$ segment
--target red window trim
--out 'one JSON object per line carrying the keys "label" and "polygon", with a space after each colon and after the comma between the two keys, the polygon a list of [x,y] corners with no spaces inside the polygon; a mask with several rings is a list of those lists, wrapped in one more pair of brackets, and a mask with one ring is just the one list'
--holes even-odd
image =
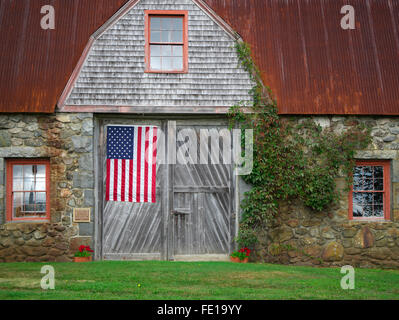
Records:
{"label": "red window trim", "polygon": [[[188,10],[144,10],[145,18],[145,73],[188,73]],[[183,16],[183,70],[170,70],[166,71],[160,70],[151,70],[150,67],[150,16],[161,16],[165,17],[172,16]]]}
{"label": "red window trim", "polygon": [[[50,221],[50,163],[48,159],[6,159],[6,172],[7,176],[6,187],[6,222],[19,221]],[[13,177],[13,165],[17,165],[20,164],[44,164],[46,167],[46,217],[37,217],[17,218],[13,217],[12,211],[13,207],[12,197]]]}
{"label": "red window trim", "polygon": [[390,160],[378,160],[368,161],[358,160],[356,162],[356,166],[383,166],[383,170],[384,172],[383,176],[384,182],[383,199],[384,211],[384,217],[375,217],[371,218],[365,217],[353,217],[353,183],[350,189],[348,202],[349,212],[349,220],[362,221],[381,221],[390,220]]}

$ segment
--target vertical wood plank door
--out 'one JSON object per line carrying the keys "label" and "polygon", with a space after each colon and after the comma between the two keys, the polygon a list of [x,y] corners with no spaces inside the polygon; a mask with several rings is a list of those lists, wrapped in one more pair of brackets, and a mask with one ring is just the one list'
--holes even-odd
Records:
{"label": "vertical wood plank door", "polygon": [[102,158],[102,170],[103,174],[102,179],[103,180],[101,197],[103,202],[102,227],[102,253],[103,259],[110,260],[156,260],[161,259],[162,251],[161,237],[162,235],[162,184],[163,166],[158,164],[157,165],[156,185],[157,189],[155,203],[134,203],[128,202],[106,201],[105,197],[106,169],[106,163],[107,127],[110,125],[155,125],[159,127],[162,125],[160,121],[145,121],[121,119],[104,121],[103,129]]}
{"label": "vertical wood plank door", "polygon": [[[148,259],[183,260],[226,260],[232,249],[235,234],[234,195],[232,165],[228,164],[199,164],[201,151],[200,138],[202,129],[216,129],[227,128],[225,122],[219,120],[215,121],[181,120],[174,122],[174,129],[169,130],[170,120],[148,120],[144,121],[120,118],[112,120],[104,120],[102,124],[102,144],[99,149],[101,160],[102,184],[99,188],[99,197],[102,202],[102,223],[101,238],[102,258],[108,260],[144,260]],[[184,141],[177,141],[176,146],[172,145],[176,152],[177,162],[171,165],[157,164],[157,203],[136,203],[105,201],[106,166],[106,135],[107,125],[124,125],[156,125],[166,133],[167,129],[172,136],[161,140],[158,146],[159,154],[167,155],[170,151],[168,144],[175,138],[179,140],[183,129],[191,129],[197,139],[194,147],[197,158],[186,164],[180,163],[179,158],[193,151],[188,150]],[[219,143],[219,156],[223,153],[224,144]],[[212,145],[209,139],[209,147],[212,152]]]}
{"label": "vertical wood plank door", "polygon": [[[176,130],[177,140],[176,146],[177,162],[172,169],[172,204],[172,243],[170,249],[173,253],[173,260],[210,259],[226,259],[231,249],[232,237],[232,214],[233,208],[232,189],[232,165],[223,163],[222,156],[225,146],[218,139],[214,140],[208,139],[206,145],[215,157],[214,142],[217,141],[219,150],[216,155],[219,159],[218,163],[212,164],[210,157],[207,164],[200,164],[201,153],[206,151],[201,143],[201,130],[209,133],[213,130],[219,130],[225,128],[219,124],[197,124],[178,121]],[[194,131],[197,138],[197,146],[190,145],[193,150],[186,146],[187,138],[185,134],[187,128]],[[184,159],[187,163],[181,163],[180,159]]]}

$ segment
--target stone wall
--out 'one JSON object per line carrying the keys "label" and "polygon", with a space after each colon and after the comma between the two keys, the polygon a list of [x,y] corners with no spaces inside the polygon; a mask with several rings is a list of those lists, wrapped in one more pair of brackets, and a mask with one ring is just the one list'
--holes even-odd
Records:
{"label": "stone wall", "polygon": [[[89,113],[69,114],[58,113],[50,115],[12,114],[0,114],[0,261],[70,261],[79,244],[92,245],[93,223],[73,223],[72,218],[73,209],[81,207],[90,208],[93,222],[94,199],[93,142],[93,115]],[[5,218],[5,167],[6,161],[11,158],[48,158],[50,162],[51,181],[50,196],[50,221],[44,222],[7,222]]]}
{"label": "stone wall", "polygon": [[[93,223],[73,223],[72,216],[73,208],[90,207],[93,221],[94,207],[93,130],[93,115],[89,113],[60,113],[51,115],[11,114],[0,115],[0,262],[11,261],[69,261],[80,244],[93,245],[92,237],[94,232]],[[260,240],[254,251],[253,260],[260,261],[292,264],[337,266],[347,264],[364,267],[399,267],[399,118],[387,117],[319,117],[313,118],[324,127],[331,127],[338,131],[342,131],[354,122],[362,122],[372,128],[373,141],[368,149],[357,152],[357,159],[391,159],[391,220],[378,222],[348,221],[348,197],[344,191],[344,177],[337,178],[337,185],[342,195],[339,203],[322,212],[314,212],[297,202],[281,204],[281,212],[270,228],[259,234]],[[49,222],[6,222],[5,217],[5,165],[8,158],[50,158],[51,176],[50,201],[51,215]],[[295,119],[300,121],[305,117]]]}
{"label": "stone wall", "polygon": [[[360,160],[369,159],[380,159],[391,160],[391,221],[357,221],[348,219],[348,195],[345,191],[345,177],[338,177],[337,182],[337,188],[341,193],[340,202],[322,212],[316,212],[305,207],[298,201],[281,204],[279,215],[270,227],[259,234],[259,241],[254,250],[253,260],[287,264],[335,266],[350,265],[359,267],[376,267],[399,268],[399,262],[399,118],[381,117],[376,118],[368,117],[312,117],[324,128],[331,127],[337,132],[344,130],[354,122],[361,122],[372,128],[372,133],[373,140],[368,149],[357,152],[356,158]],[[292,118],[300,122],[304,117]]]}

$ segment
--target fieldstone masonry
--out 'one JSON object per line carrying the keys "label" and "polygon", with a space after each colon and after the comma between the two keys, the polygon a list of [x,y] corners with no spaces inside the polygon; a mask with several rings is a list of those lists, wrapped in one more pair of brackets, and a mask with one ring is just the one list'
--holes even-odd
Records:
{"label": "fieldstone masonry", "polygon": [[[79,244],[92,245],[93,223],[83,223],[77,224],[72,222],[72,213],[74,207],[90,207],[93,216],[94,208],[93,134],[93,114],[89,113],[67,114],[57,113],[52,115],[10,114],[0,115],[0,262],[19,261],[70,261]],[[51,217],[49,222],[6,222],[5,217],[5,161],[9,158],[48,158],[50,162],[51,181],[50,196]]]}
{"label": "fieldstone masonry", "polygon": [[[73,207],[91,207],[93,222],[94,208],[93,113],[58,113],[50,115],[12,114],[0,114],[0,262],[19,261],[71,261],[74,253],[81,244],[93,246],[94,223],[73,223],[72,218]],[[281,204],[279,216],[268,229],[259,234],[260,241],[254,249],[253,260],[288,264],[338,266],[347,264],[363,267],[399,267],[399,118],[385,117],[317,117],[313,118],[325,128],[331,127],[338,132],[357,122],[362,122],[372,128],[373,141],[368,148],[357,153],[357,159],[391,159],[391,221],[348,221],[348,197],[344,191],[344,177],[337,178],[337,185],[342,195],[339,203],[322,212],[314,212],[295,201]],[[5,217],[5,164],[8,158],[50,158],[51,180],[51,217],[49,222],[6,222]],[[302,121],[303,117],[294,118],[295,121]]]}
{"label": "fieldstone masonry", "polygon": [[[374,267],[399,268],[399,118],[385,117],[314,117],[313,119],[325,128],[333,128],[336,132],[340,132],[352,124],[361,122],[372,129],[372,142],[367,149],[357,152],[356,158],[360,160],[368,159],[372,160],[385,159],[391,160],[391,221],[357,221],[348,219],[348,196],[345,190],[345,177],[337,178],[337,187],[342,195],[338,204],[329,208],[323,212],[314,212],[297,201],[281,204],[279,216],[268,228],[259,234],[260,241],[256,246],[252,260],[287,264],[308,265],[340,266],[349,264],[358,267]],[[293,118],[296,121],[302,121],[303,117]]]}

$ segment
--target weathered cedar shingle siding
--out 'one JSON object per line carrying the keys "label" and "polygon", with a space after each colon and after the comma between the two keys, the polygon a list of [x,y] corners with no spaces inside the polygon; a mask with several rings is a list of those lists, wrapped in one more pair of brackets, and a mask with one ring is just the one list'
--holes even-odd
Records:
{"label": "weathered cedar shingle siding", "polygon": [[[227,33],[190,0],[170,1],[142,0],[120,20],[103,34],[95,41],[87,59],[84,64],[76,84],[66,102],[68,105],[160,106],[205,106],[209,107],[216,106],[230,107],[239,101],[250,101],[248,92],[252,86],[249,76],[239,64],[234,46],[235,42]],[[188,74],[166,74],[144,73],[144,49],[145,45],[144,30],[144,10],[188,10],[189,70]]]}

